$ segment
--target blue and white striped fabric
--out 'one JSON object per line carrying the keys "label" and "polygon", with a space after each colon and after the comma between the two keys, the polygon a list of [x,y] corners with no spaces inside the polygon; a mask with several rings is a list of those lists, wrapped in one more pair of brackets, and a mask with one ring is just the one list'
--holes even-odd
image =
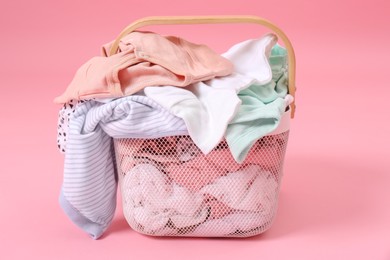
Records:
{"label": "blue and white striped fabric", "polygon": [[114,151],[112,138],[155,138],[167,136],[182,135],[188,134],[185,124],[183,120],[171,114],[165,109],[152,100],[144,96],[130,96],[103,103],[92,100],[79,104],[74,114],[71,118],[69,125],[64,164],[64,178],[60,198],[60,203],[64,211],[73,222],[89,234],[92,238],[96,239],[100,237],[110,224],[114,215],[116,204],[117,176]]}

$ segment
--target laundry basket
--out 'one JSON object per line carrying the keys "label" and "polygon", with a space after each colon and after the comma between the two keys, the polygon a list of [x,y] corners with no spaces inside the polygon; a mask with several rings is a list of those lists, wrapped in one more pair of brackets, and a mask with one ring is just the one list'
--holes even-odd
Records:
{"label": "laundry basket", "polygon": [[[255,143],[242,163],[237,163],[231,154],[226,140],[222,140],[210,153],[204,155],[188,135],[162,137],[151,139],[114,139],[114,143],[119,183],[122,196],[123,209],[126,220],[133,229],[144,234],[156,236],[228,237],[246,237],[260,234],[270,227],[275,216],[278,203],[278,197],[283,171],[283,163],[289,135],[289,121],[294,116],[295,106],[293,102],[282,117],[281,122],[276,130],[260,139]],[[295,97],[295,57],[290,41],[280,29],[268,21],[254,16],[214,16],[212,17],[150,17],[139,20],[127,27],[118,37],[112,47],[110,54],[115,54],[120,39],[137,28],[148,25],[165,24],[247,23],[255,23],[263,25],[274,31],[283,41],[288,52],[289,94]]]}

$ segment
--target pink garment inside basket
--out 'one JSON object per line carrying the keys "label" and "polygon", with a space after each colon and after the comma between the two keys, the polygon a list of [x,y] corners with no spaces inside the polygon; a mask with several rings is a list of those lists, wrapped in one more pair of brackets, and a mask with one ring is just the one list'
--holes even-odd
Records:
{"label": "pink garment inside basket", "polygon": [[223,169],[208,161],[204,155],[200,153],[197,156],[190,160],[181,164],[170,164],[165,167],[165,170],[167,174],[172,180],[174,182],[185,187],[191,191],[198,191],[204,186],[212,182],[219,177],[225,174],[226,170]]}

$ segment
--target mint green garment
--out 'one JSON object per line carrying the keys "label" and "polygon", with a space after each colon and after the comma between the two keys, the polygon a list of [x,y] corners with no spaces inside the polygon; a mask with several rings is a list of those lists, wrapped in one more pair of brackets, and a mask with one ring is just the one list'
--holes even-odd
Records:
{"label": "mint green garment", "polygon": [[285,110],[287,104],[284,98],[288,94],[287,77],[287,50],[277,44],[272,48],[269,60],[272,71],[272,80],[264,85],[254,84],[248,88],[241,91],[238,95],[242,102],[238,112],[228,126],[225,137],[234,158],[238,163],[242,163],[245,159],[249,151],[256,141],[276,129],[279,124],[281,117]]}

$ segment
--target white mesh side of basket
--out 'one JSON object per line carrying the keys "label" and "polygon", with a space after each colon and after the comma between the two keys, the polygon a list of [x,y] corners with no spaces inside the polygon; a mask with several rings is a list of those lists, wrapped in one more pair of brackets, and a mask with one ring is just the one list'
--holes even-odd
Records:
{"label": "white mesh side of basket", "polygon": [[125,218],[133,229],[144,234],[159,236],[194,236],[217,237],[243,237],[252,236],[263,232],[269,228],[276,212],[278,201],[278,196],[283,169],[284,156],[288,139],[288,131],[279,134],[266,136],[257,141],[242,164],[236,163],[231,154],[226,141],[222,141],[210,154],[204,156],[188,136],[175,136],[153,139],[114,139],[119,177],[119,185],[122,193],[123,207]]}

